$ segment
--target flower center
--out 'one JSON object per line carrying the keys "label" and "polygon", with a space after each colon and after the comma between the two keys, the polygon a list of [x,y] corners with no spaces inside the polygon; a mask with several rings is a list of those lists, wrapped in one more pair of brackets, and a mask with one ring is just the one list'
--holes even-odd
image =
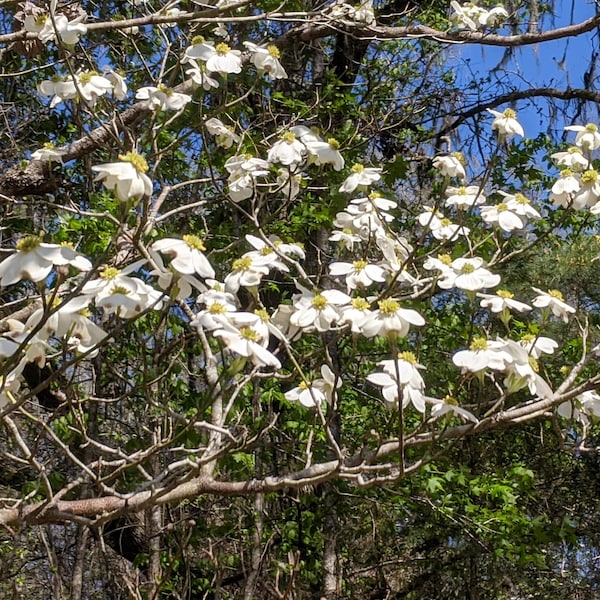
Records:
{"label": "flower center", "polygon": [[116,286],[110,291],[111,295],[119,294],[126,295],[129,293],[129,290],[123,286]]}
{"label": "flower center", "polygon": [[562,293],[558,290],[554,289],[552,289],[548,291],[548,295],[562,302],[564,302],[564,298]]}
{"label": "flower center", "polygon": [[206,248],[202,241],[198,236],[189,234],[183,236],[183,240],[188,247],[192,250],[206,251]]}
{"label": "flower center", "polygon": [[250,341],[255,342],[260,341],[261,337],[255,330],[250,327],[244,327],[240,329],[240,333],[243,338]]}
{"label": "flower center", "polygon": [[131,163],[134,167],[138,173],[146,173],[149,168],[146,159],[135,151],[131,151],[124,154],[118,155],[119,160]]}
{"label": "flower center", "polygon": [[560,173],[560,177],[564,179],[565,178],[567,178],[573,176],[573,171],[569,169],[562,169]]}
{"label": "flower center", "polygon": [[248,257],[244,257],[237,259],[233,262],[232,266],[232,270],[237,271],[246,271],[250,269],[252,265],[252,259]]}
{"label": "flower center", "polygon": [[447,227],[451,225],[452,225],[452,221],[448,218],[444,218],[440,220],[440,222],[443,227]]}
{"label": "flower center", "polygon": [[267,48],[268,53],[275,59],[279,59],[281,55],[279,49],[274,45],[268,45]]}
{"label": "flower center", "polygon": [[413,365],[417,364],[417,360],[416,357],[413,352],[407,351],[403,351],[405,352],[399,352],[397,356],[398,359],[403,360]]}
{"label": "flower center", "polygon": [[357,298],[353,298],[351,302],[352,307],[356,309],[361,311],[365,311],[369,309],[370,305],[368,301],[367,302],[364,298],[358,297]]}
{"label": "flower center", "polygon": [[310,384],[305,381],[301,381],[298,386],[300,388],[304,390],[308,389],[310,388]]}
{"label": "flower center", "polygon": [[503,116],[508,119],[514,119],[516,118],[516,114],[515,110],[508,108],[503,112]]}
{"label": "flower center", "polygon": [[209,308],[209,313],[214,314],[223,314],[227,312],[226,307],[222,304],[218,302],[214,302]]}
{"label": "flower center", "polygon": [[497,296],[498,296],[505,299],[510,299],[514,298],[514,294],[507,290],[506,290],[501,289],[496,292]]}
{"label": "flower center", "polygon": [[329,138],[327,141],[331,149],[336,150],[338,150],[340,146],[339,142],[334,138]]}
{"label": "flower center", "polygon": [[286,131],[282,136],[282,140],[290,144],[296,141],[296,137],[294,133],[290,131]]}
{"label": "flower center", "polygon": [[461,269],[461,273],[468,274],[472,273],[476,270],[474,266],[472,264],[468,263],[467,263],[463,265]]}
{"label": "flower center", "polygon": [[363,172],[365,168],[362,164],[356,163],[351,168],[352,173],[357,173],[355,174],[361,173]]}
{"label": "flower center", "polygon": [[396,313],[400,306],[399,302],[392,298],[387,298],[378,302],[379,309],[382,314],[387,316]]}
{"label": "flower center", "polygon": [[100,274],[100,278],[107,280],[112,280],[116,278],[121,272],[120,270],[114,267],[110,266],[105,266],[102,270]]}
{"label": "flower center", "polygon": [[231,51],[231,48],[226,43],[220,42],[222,43],[218,43],[215,47],[215,51],[220,55],[225,55]]}
{"label": "flower center", "polygon": [[583,153],[581,149],[578,147],[574,146],[568,148],[568,153],[571,154],[577,154],[582,155]]}
{"label": "flower center", "polygon": [[466,166],[467,162],[465,157],[463,153],[461,152],[452,152],[450,156],[458,160],[458,161],[462,166]]}
{"label": "flower center", "polygon": [[531,342],[534,341],[535,337],[537,337],[532,334],[524,334],[521,338],[521,340],[519,341],[526,343],[526,344]]}
{"label": "flower center", "polygon": [[92,77],[97,75],[99,74],[95,71],[86,71],[88,72],[81,73],[78,77],[80,83],[86,84],[90,82]]}
{"label": "flower center", "polygon": [[359,261],[353,261],[353,266],[355,271],[359,272],[365,269],[368,263],[366,261],[362,260],[357,260]]}
{"label": "flower center", "polygon": [[581,179],[582,183],[587,184],[592,184],[597,182],[598,180],[598,172],[594,170],[587,170],[581,175]]}
{"label": "flower center", "polygon": [[16,247],[17,251],[24,252],[30,252],[36,249],[41,244],[42,240],[39,236],[31,235],[22,238],[17,242]]}
{"label": "flower center", "polygon": [[472,341],[470,345],[469,349],[474,352],[486,350],[488,346],[488,342],[486,338],[480,337],[475,337]]}
{"label": "flower center", "polygon": [[503,212],[508,210],[508,208],[506,204],[504,203],[500,203],[495,207],[497,208],[497,212]]}
{"label": "flower center", "polygon": [[328,302],[326,298],[321,294],[316,294],[318,295],[315,295],[312,301],[312,306],[316,308],[317,310],[321,310],[325,308],[328,304]]}
{"label": "flower center", "polygon": [[262,308],[264,309],[256,309],[254,312],[255,316],[256,315],[260,318],[263,323],[267,323],[270,321],[270,317],[266,309]]}
{"label": "flower center", "polygon": [[451,266],[452,262],[451,256],[447,254],[439,254],[437,258],[443,264],[447,266]]}
{"label": "flower center", "polygon": [[597,124],[589,123],[587,125],[586,123],[585,129],[587,132],[596,133],[598,130]]}
{"label": "flower center", "polygon": [[525,205],[526,205],[530,204],[530,200],[521,193],[517,192],[514,196],[515,200],[519,203]]}

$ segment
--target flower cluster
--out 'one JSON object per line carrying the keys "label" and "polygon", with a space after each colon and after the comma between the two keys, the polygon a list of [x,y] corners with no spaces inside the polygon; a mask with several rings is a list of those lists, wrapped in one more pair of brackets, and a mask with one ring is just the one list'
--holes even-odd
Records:
{"label": "flower cluster", "polygon": [[502,24],[509,16],[505,8],[499,4],[489,10],[478,5],[476,1],[466,2],[461,5],[455,0],[453,0],[450,5],[454,11],[449,19],[459,28],[467,28],[474,31],[488,27],[496,27]]}
{"label": "flower cluster", "polygon": [[576,132],[575,146],[571,146],[565,151],[558,152],[551,155],[552,159],[561,170],[560,175],[551,188],[550,198],[555,205],[566,208],[571,207],[578,210],[588,208],[592,214],[600,214],[600,175],[592,163],[592,153],[600,147],[600,133],[596,124],[590,122],[584,126],[576,125],[565,127],[566,130]]}

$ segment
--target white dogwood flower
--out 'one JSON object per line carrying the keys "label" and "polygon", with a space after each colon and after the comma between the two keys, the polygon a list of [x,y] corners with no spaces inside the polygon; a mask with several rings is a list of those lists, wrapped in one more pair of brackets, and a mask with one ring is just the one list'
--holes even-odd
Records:
{"label": "white dogwood flower", "polygon": [[327,365],[322,365],[320,370],[322,377],[308,381],[303,381],[297,386],[288,391],[284,394],[286,399],[290,401],[297,401],[307,408],[313,408],[320,405],[324,402],[331,403],[335,390],[342,386],[342,380],[336,376]]}
{"label": "white dogwood flower", "polygon": [[139,200],[145,196],[150,196],[152,193],[152,182],[146,174],[148,170],[148,165],[144,157],[135,152],[134,150],[123,155],[119,155],[120,162],[92,166],[92,171],[99,173],[93,181],[101,181],[106,188],[114,192],[120,201],[125,202],[130,199]]}
{"label": "white dogwood flower", "polygon": [[492,130],[497,131],[500,140],[512,138],[515,134],[524,137],[524,131],[522,127],[516,119],[516,111],[510,108],[506,108],[502,113],[491,109],[487,109],[495,118],[492,124]]}
{"label": "white dogwood flower", "polygon": [[280,57],[280,50],[274,45],[260,46],[246,40],[243,44],[251,53],[251,61],[260,73],[266,73],[272,79],[287,79],[287,73],[279,61]]}
{"label": "white dogwood flower", "polygon": [[71,246],[43,243],[39,236],[29,235],[19,240],[16,245],[16,252],[3,260],[0,264],[0,286],[4,287],[25,279],[37,282],[45,280],[54,266],[65,266],[69,265],[81,271],[88,271],[93,267],[88,259],[74,250]]}
{"label": "white dogwood flower", "polygon": [[159,84],[157,87],[151,86],[146,86],[138,89],[135,98],[141,100],[147,100],[149,108],[153,110],[175,110],[175,111],[183,109],[192,99],[190,95],[176,92],[163,84]]}
{"label": "white dogwood flower", "polygon": [[465,168],[466,161],[463,154],[460,152],[454,152],[452,153],[438,156],[433,159],[433,166],[439,170],[444,175],[450,177],[456,177],[463,180],[466,176]]}
{"label": "white dogwood flower", "polygon": [[355,163],[351,169],[351,173],[342,184],[339,189],[340,192],[350,193],[360,186],[369,186],[381,178],[382,167],[366,167],[359,163]]}
{"label": "white dogwood flower", "polygon": [[566,126],[564,129],[568,131],[573,131],[577,132],[575,143],[578,146],[589,152],[600,148],[600,133],[596,124],[592,123],[589,123],[584,126],[578,125]]}
{"label": "white dogwood flower", "polygon": [[241,138],[233,130],[233,129],[225,125],[218,119],[214,118],[210,118],[205,123],[207,130],[210,134],[215,136],[216,141],[218,145],[226,149],[230,148],[234,143],[238,143]]}
{"label": "white dogwood flower", "polygon": [[201,60],[205,62],[206,69],[211,72],[216,72],[224,74],[236,74],[241,72],[242,68],[241,52],[237,50],[233,50],[224,42],[220,42],[215,45],[213,42],[204,42],[194,44],[186,49],[183,62],[194,60]]}
{"label": "white dogwood flower", "polygon": [[544,292],[538,288],[532,287],[533,290],[539,294],[532,302],[533,306],[538,308],[549,309],[553,315],[561,318],[566,323],[569,319],[569,315],[575,313],[577,310],[566,303],[562,294],[559,290],[553,289]]}
{"label": "white dogwood flower", "polygon": [[215,271],[203,252],[207,249],[199,236],[187,234],[182,236],[182,239],[166,238],[157,241],[152,244],[151,248],[156,251],[167,255],[173,257],[170,263],[171,267],[180,274],[187,275],[197,274],[204,278],[215,278]]}

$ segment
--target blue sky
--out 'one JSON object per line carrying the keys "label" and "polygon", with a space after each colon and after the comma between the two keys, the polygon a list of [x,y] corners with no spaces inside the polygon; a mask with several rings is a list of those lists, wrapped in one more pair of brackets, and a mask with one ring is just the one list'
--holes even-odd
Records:
{"label": "blue sky", "polygon": [[[505,49],[489,46],[465,45],[452,48],[451,52],[457,59],[457,73],[460,81],[467,82],[473,78],[483,77],[491,73],[493,82],[489,89],[494,90],[493,81],[498,83],[498,94],[505,92],[508,84],[522,89],[548,87],[564,90],[569,87],[600,90],[600,53],[596,59],[598,70],[588,82],[583,81],[593,61],[593,53],[600,50],[600,32],[594,31],[577,37],[521,47],[507,56]],[[564,126],[572,124],[569,115],[552,114],[548,104],[544,99],[520,100],[516,105],[519,120],[524,126],[527,137],[532,138],[550,129],[560,137]],[[595,15],[600,8],[594,0],[555,0],[554,15],[545,15],[539,29],[546,30],[581,22]],[[586,113],[579,116],[578,122],[600,122],[600,106],[587,104]],[[501,106],[500,111],[508,106]]]}

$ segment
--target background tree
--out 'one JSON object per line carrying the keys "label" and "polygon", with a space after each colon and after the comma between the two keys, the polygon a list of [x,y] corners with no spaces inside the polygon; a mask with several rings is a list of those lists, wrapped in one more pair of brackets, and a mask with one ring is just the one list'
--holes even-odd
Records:
{"label": "background tree", "polygon": [[[294,2],[178,3],[9,3],[1,6],[3,152],[0,180],[3,260],[0,265],[2,383],[0,389],[2,435],[1,507],[2,597],[109,598],[593,598],[597,588],[596,476],[598,388],[595,262],[599,253],[595,225],[600,190],[597,173],[598,123],[594,36],[580,87],[528,86],[509,74],[520,47],[596,33],[600,19],[592,2],[584,20],[565,23],[569,3],[512,2],[508,4],[402,0],[359,4]],[[456,47],[506,48],[497,69],[467,82]],[[530,105],[548,115],[548,130],[530,140],[522,115]]]}

